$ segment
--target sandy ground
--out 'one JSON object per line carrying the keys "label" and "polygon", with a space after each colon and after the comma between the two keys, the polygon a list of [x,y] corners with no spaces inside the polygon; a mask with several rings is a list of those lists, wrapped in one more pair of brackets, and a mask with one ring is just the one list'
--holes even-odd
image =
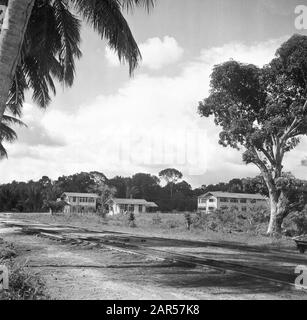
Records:
{"label": "sandy ground", "polygon": [[150,259],[140,256],[98,248],[67,245],[39,237],[22,234],[18,229],[4,227],[0,225],[0,236],[5,240],[14,244],[18,252],[18,261],[28,264],[32,271],[40,275],[46,283],[47,292],[51,299],[99,299],[104,300],[111,299],[120,300],[124,299],[147,300],[155,299],[159,300],[169,299],[173,300],[206,299],[307,299],[306,292],[291,289],[262,280],[253,279],[230,272],[222,272],[200,267],[193,268],[181,265]]}

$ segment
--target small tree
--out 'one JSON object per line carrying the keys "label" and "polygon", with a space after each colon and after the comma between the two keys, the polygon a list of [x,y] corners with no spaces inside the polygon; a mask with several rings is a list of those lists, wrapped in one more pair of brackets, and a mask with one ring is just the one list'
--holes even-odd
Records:
{"label": "small tree", "polygon": [[165,169],[159,172],[159,177],[165,180],[168,186],[169,184],[170,188],[170,194],[172,200],[173,194],[173,190],[174,184],[176,184],[183,176],[181,172],[176,169],[172,168],[167,168],[169,169]]}
{"label": "small tree", "polygon": [[[291,205],[288,195],[292,186],[288,177],[283,177],[283,160],[286,154],[295,148],[300,143],[300,137],[307,134],[307,36],[294,35],[277,50],[276,57],[270,63],[262,68],[249,64],[243,64],[233,60],[214,67],[211,77],[211,88],[209,97],[199,103],[199,112],[201,116],[208,117],[213,116],[216,125],[222,127],[219,143],[224,147],[229,146],[239,150],[243,149],[243,161],[247,164],[252,163],[259,168],[267,186],[269,195],[271,212],[268,230],[268,234],[280,233],[283,219],[290,213]],[[285,185],[284,178],[288,181]]]}

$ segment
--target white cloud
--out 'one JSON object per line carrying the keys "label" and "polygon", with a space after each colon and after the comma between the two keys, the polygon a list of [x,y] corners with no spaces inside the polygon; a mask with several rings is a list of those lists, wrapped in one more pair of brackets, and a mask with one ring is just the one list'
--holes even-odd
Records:
{"label": "white cloud", "polygon": [[[157,37],[148,39],[145,43],[140,44],[139,47],[142,57],[141,66],[143,66],[153,70],[157,70],[162,68],[170,64],[173,64],[179,61],[182,56],[184,51],[173,37],[165,36],[162,40]],[[111,66],[118,66],[120,65],[118,57],[113,50],[107,47],[106,50],[105,56],[107,60]]]}
{"label": "white cloud", "polygon": [[[17,156],[27,152],[18,143],[8,147],[10,158],[0,163],[1,180],[37,178],[45,174],[55,177],[59,175],[89,170],[99,170],[110,176],[118,174],[130,174],[139,171],[148,171],[156,174],[159,169],[172,165],[191,175],[202,175],[208,170],[216,173],[217,180],[223,180],[222,172],[234,172],[234,176],[240,170],[254,173],[255,169],[240,165],[241,161],[240,153],[231,149],[225,149],[217,144],[219,130],[213,124],[211,120],[200,118],[197,112],[197,103],[208,94],[210,76],[213,65],[231,58],[260,65],[267,63],[273,58],[276,49],[284,39],[275,40],[248,46],[240,44],[228,44],[221,47],[203,50],[198,58],[180,67],[179,75],[175,77],[139,75],[130,80],[113,95],[100,95],[92,104],[75,109],[75,113],[67,114],[60,110],[50,109],[35,120],[53,137],[62,137],[66,145],[52,148],[47,146],[29,148],[28,157]],[[26,118],[32,116],[33,112],[30,108],[25,114]],[[290,167],[295,159],[289,158],[287,163]],[[38,154],[35,159],[32,154]]]}

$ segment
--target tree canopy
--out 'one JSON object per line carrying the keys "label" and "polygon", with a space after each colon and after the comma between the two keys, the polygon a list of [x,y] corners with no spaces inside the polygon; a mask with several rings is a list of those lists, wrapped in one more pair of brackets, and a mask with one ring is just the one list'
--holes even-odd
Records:
{"label": "tree canopy", "polygon": [[[198,109],[201,116],[208,117],[212,116],[216,125],[222,128],[218,142],[225,147],[230,147],[243,150],[243,161],[248,164],[253,163],[259,168],[265,180],[271,197],[277,205],[280,196],[284,196],[283,189],[277,188],[278,180],[282,178],[283,170],[283,160],[286,154],[292,150],[299,144],[301,137],[307,134],[307,36],[299,35],[294,35],[277,50],[275,58],[268,64],[261,68],[251,64],[245,64],[232,60],[221,64],[214,67],[211,77],[211,87],[209,97],[200,102]],[[275,213],[275,217],[279,217],[278,225],[289,212],[284,208],[283,212]]]}

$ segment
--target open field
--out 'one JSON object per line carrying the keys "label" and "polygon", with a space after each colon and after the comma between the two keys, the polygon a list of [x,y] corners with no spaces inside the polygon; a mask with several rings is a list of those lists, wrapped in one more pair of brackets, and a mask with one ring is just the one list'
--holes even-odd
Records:
{"label": "open field", "polygon": [[182,213],[145,214],[136,215],[135,227],[131,228],[128,223],[126,218],[122,216],[109,216],[103,218],[94,214],[86,214],[82,215],[76,214],[52,215],[44,213],[15,213],[12,217],[23,219],[27,219],[38,222],[56,224],[62,224],[80,227],[89,228],[96,231],[106,230],[125,232],[141,235],[150,236],[156,236],[168,238],[207,241],[222,241],[238,243],[266,248],[275,248],[296,250],[295,244],[291,238],[287,237],[283,237],[279,239],[272,238],[265,235],[265,227],[262,234],[256,234],[255,232],[213,231],[208,228],[191,227],[191,230],[187,230],[184,214]]}

